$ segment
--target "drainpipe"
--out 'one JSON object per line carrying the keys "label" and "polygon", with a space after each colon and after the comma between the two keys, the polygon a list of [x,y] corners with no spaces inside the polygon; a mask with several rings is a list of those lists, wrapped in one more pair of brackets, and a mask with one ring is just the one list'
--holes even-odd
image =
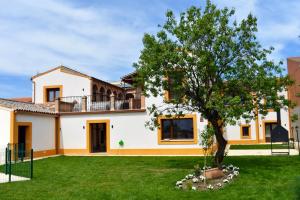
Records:
{"label": "drainpipe", "polygon": [[280,110],[278,110],[277,113],[277,125],[280,126],[281,124],[281,117]]}

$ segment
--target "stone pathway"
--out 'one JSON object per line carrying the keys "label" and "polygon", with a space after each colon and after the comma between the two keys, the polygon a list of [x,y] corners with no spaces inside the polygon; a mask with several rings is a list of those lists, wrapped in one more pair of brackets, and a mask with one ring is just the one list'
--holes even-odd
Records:
{"label": "stone pathway", "polygon": [[[31,179],[24,177],[23,177],[12,175],[11,176],[11,182],[22,181],[26,181]],[[3,173],[0,173],[0,183],[8,183],[9,181],[9,176]]]}
{"label": "stone pathway", "polygon": [[[267,149],[261,150],[254,149],[252,150],[230,150],[229,148],[228,152],[228,156],[260,156],[264,155],[267,156],[273,155],[271,153],[271,150],[265,150]],[[295,149],[290,149],[290,155],[299,155],[299,152]],[[288,150],[286,149],[276,149],[272,151],[275,152],[288,152]],[[277,154],[275,155],[279,155],[281,154]],[[287,154],[283,154],[281,155],[285,155]]]}

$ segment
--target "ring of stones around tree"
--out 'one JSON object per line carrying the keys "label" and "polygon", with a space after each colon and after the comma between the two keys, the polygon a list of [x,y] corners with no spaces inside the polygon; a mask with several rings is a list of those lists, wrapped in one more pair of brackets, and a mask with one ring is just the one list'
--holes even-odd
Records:
{"label": "ring of stones around tree", "polygon": [[176,186],[175,187],[176,189],[201,191],[210,190],[217,190],[222,188],[226,185],[229,184],[235,179],[239,176],[239,167],[234,166],[230,164],[229,166],[223,165],[222,167],[222,171],[224,174],[224,176],[219,178],[213,179],[207,179],[204,175],[204,169],[211,169],[211,167],[203,167],[201,171],[201,175],[196,177],[195,173],[186,175],[184,178],[176,182]]}

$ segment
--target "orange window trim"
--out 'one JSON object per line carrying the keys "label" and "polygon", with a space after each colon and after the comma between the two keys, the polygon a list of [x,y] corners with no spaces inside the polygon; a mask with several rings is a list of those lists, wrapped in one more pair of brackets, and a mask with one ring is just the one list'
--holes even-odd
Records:
{"label": "orange window trim", "polygon": [[105,123],[106,125],[106,144],[107,152],[111,151],[110,150],[110,120],[106,119],[108,120],[87,120],[86,123],[86,151],[89,153],[91,153],[91,137],[90,128],[90,124],[97,123]]}
{"label": "orange window trim", "polygon": [[44,86],[43,89],[43,102],[45,103],[49,102],[47,100],[47,89],[53,89],[58,88],[60,91],[60,97],[63,97],[63,85],[51,85],[47,86]]}
{"label": "orange window trim", "polygon": [[[164,116],[159,116],[158,119],[159,126],[158,131],[158,144],[161,145],[179,145],[192,144],[196,144],[198,143],[197,124],[197,118],[196,114],[186,114],[186,115],[178,117],[174,116],[170,117]],[[162,140],[161,137],[162,139],[161,120],[164,119],[185,119],[187,118],[192,118],[193,122],[193,139],[189,139],[183,140],[185,139],[175,140]]]}
{"label": "orange window trim", "polygon": [[[243,139],[251,139],[251,125],[247,124],[243,124],[245,125],[240,125],[240,138]],[[249,129],[249,136],[243,136],[243,129],[244,127],[248,127]]]}

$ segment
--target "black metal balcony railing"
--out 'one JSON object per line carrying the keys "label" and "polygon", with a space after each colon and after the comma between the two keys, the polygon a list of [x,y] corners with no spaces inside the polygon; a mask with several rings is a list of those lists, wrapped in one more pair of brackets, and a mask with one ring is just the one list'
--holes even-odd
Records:
{"label": "black metal balcony railing", "polygon": [[126,110],[135,109],[141,109],[141,99],[116,99],[113,95],[108,98],[106,96],[101,98],[96,98],[92,95],[87,95],[89,96],[78,96],[62,97],[56,100],[56,103],[55,108],[57,112],[85,112],[106,111]]}

